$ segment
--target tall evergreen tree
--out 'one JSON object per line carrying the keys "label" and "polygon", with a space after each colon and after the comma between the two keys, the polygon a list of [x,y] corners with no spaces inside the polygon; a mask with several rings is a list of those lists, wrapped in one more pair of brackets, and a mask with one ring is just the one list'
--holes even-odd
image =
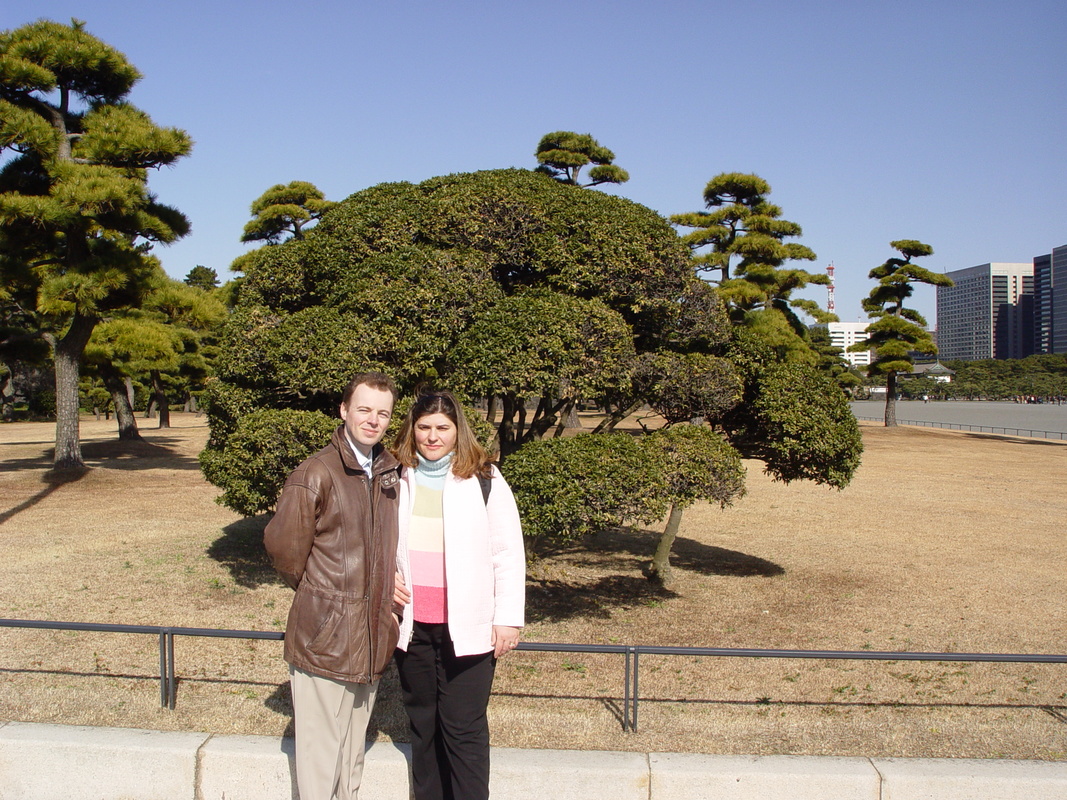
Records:
{"label": "tall evergreen tree", "polygon": [[913,264],[911,259],[934,254],[931,246],[915,240],[898,240],[890,243],[891,247],[899,251],[904,258],[893,257],[870,271],[869,277],[879,282],[861,304],[870,317],[875,320],[867,329],[868,338],[850,347],[852,351],[874,350],[874,357],[867,369],[868,376],[886,375],[886,403],[884,420],[886,426],[896,426],[896,377],[899,372],[910,372],[914,364],[912,353],[937,354],[937,348],[931,336],[925,329],[927,322],[919,312],[904,306],[904,301],[913,294],[916,282],[937,286],[953,286],[953,281],[949,278]]}
{"label": "tall evergreen tree", "polygon": [[163,359],[159,366],[149,366],[149,376],[155,404],[159,414],[159,427],[169,427],[170,423],[167,388],[182,390],[187,408],[195,401],[193,392],[203,389],[205,380],[212,372],[212,363],[217,354],[216,342],[229,313],[218,292],[206,291],[160,275],[152,289],[146,296],[143,303],[143,312],[146,317],[162,323],[177,337],[174,352],[176,360],[174,369],[168,369]]}
{"label": "tall evergreen tree", "polygon": [[155,266],[146,253],[153,242],[169,243],[188,233],[189,223],[179,211],[159,203],[147,188],[147,170],[171,164],[189,152],[193,143],[184,131],[156,126],[148,116],[124,100],[141,76],[123,54],[88,33],[80,20],[65,26],[45,20],[0,33],[0,153],[9,149],[16,153],[0,170],[0,275],[7,290],[7,300],[26,312],[52,348],[56,377],[57,428],[54,467],[82,467],[78,420],[79,361],[95,326],[110,310],[136,305]]}
{"label": "tall evergreen tree", "polygon": [[711,280],[717,284],[719,295],[728,306],[735,322],[748,322],[755,327],[771,330],[788,326],[794,336],[783,330],[786,338],[807,339],[807,331],[794,309],[807,313],[819,321],[828,321],[828,315],[812,301],[793,297],[793,292],[812,284],[828,284],[828,276],[785,265],[788,261],[816,259],[815,253],[806,246],[785,240],[802,235],[799,224],[781,218],[782,209],[767,199],[771,191],[770,184],[756,174],[722,173],[711,179],[703,191],[707,210],[674,215],[670,219],[676,225],[695,229],[681,237],[694,253],[694,263],[701,274],[712,273]]}
{"label": "tall evergreen tree", "polygon": [[[805,246],[783,240],[802,235],[802,228],[796,223],[781,219],[782,209],[766,198],[771,192],[771,185],[758,175],[739,173],[720,173],[707,182],[703,195],[707,210],[670,216],[673,224],[696,229],[683,236],[683,240],[694,252],[707,246],[712,249],[696,255],[694,260],[700,272],[719,272],[716,282],[720,284],[734,276],[743,276],[754,266],[762,264],[780,265],[788,260],[815,260],[815,254]],[[735,264],[731,263],[735,258],[741,259]]]}

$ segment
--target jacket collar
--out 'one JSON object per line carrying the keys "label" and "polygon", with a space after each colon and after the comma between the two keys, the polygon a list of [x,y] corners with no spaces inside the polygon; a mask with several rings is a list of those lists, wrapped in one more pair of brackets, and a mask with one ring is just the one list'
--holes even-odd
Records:
{"label": "jacket collar", "polygon": [[[337,427],[331,438],[331,444],[338,452],[344,466],[347,470],[361,473],[365,472],[353,452],[343,424]],[[395,482],[400,465],[396,458],[389,450],[380,443],[375,445],[372,452],[374,475],[392,473],[393,477],[385,486]]]}

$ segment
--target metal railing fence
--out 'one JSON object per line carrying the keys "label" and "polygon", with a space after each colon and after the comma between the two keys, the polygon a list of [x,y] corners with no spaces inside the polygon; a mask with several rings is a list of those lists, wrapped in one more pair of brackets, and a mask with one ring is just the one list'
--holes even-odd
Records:
{"label": "metal railing fence", "polygon": [[[1067,439],[1067,433],[1059,431],[1051,431],[993,426],[977,425],[961,423],[910,420],[898,419],[897,424],[904,425],[940,428],[944,429],[986,433],[1033,438],[1059,439],[1063,440]],[[884,417],[857,416],[856,420],[882,422]]]}
{"label": "metal railing fence", "polygon": [[[601,654],[616,654],[624,656],[624,676],[622,726],[625,731],[636,732],[638,723],[639,659],[641,655],[655,655],[701,657],[900,661],[1037,663],[1067,663],[1067,654],[1016,654],[936,652],[804,650],[637,645],[603,645],[533,642],[521,642],[517,649],[521,651]],[[190,636],[241,639],[284,640],[284,633],[272,631],[250,631],[177,627],[0,619],[0,627],[143,634],[157,635],[159,642],[160,692],[161,707],[175,709],[178,679],[175,669],[174,640],[175,636]]]}
{"label": "metal railing fence", "polygon": [[98,623],[63,622],[31,620],[0,619],[0,627],[117,633],[149,634],[157,636],[159,641],[160,701],[162,707],[172,709],[176,708],[177,674],[175,670],[174,641],[175,636],[191,636],[242,639],[284,640],[284,633],[274,631],[246,631],[236,630]]}

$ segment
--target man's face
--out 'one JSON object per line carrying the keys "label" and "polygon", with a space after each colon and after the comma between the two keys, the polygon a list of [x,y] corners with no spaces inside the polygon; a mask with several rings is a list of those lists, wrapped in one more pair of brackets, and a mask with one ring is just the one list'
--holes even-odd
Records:
{"label": "man's face", "polygon": [[386,390],[377,389],[365,384],[359,384],[347,404],[341,402],[340,415],[344,422],[347,433],[358,449],[368,456],[373,447],[384,435],[391,419],[394,400],[392,393]]}

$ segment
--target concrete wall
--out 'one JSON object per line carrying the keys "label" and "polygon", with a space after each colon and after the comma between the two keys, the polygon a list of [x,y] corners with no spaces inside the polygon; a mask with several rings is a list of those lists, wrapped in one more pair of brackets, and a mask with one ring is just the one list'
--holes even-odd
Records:
{"label": "concrete wall", "polygon": [[[580,798],[584,800],[948,800],[1067,800],[1067,762],[889,759],[784,756],[759,757],[584,751],[493,749],[491,789],[496,798]],[[0,799],[7,800],[296,800],[292,739],[67,726],[13,722],[0,724]],[[405,746],[377,742],[368,748],[360,800],[408,800],[408,752]]]}

